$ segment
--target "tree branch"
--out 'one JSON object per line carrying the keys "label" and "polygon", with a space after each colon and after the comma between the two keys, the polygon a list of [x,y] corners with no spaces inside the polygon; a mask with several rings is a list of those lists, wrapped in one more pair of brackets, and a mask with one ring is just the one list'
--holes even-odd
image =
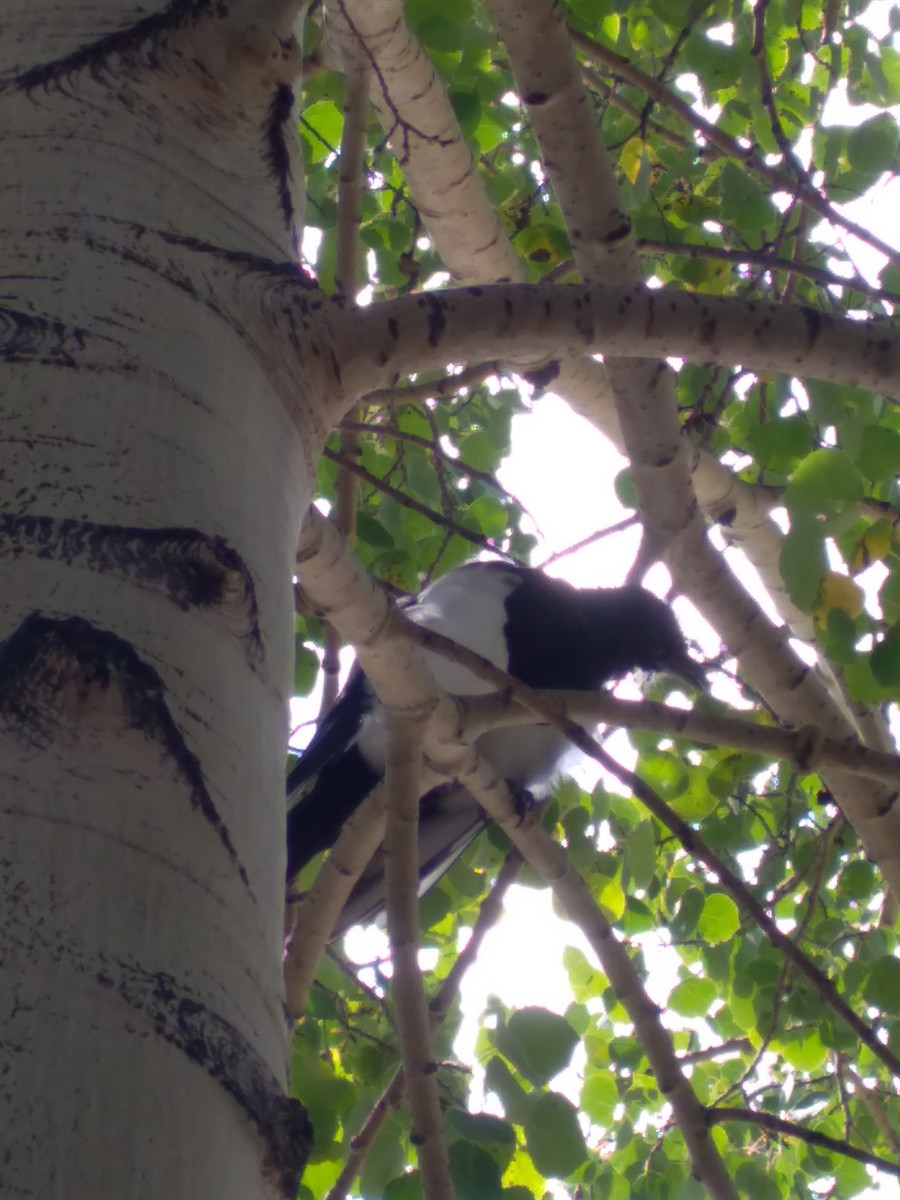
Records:
{"label": "tree branch", "polygon": [[[342,363],[341,411],[375,386],[386,386],[402,376],[438,367],[450,361],[486,360],[503,345],[511,356],[530,354],[532,370],[562,355],[600,353],[642,358],[678,355],[697,362],[741,363],[750,370],[795,375],[858,386],[900,398],[900,335],[891,323],[844,320],[811,308],[679,292],[558,285],[549,287],[522,284],[457,289],[404,296],[363,309],[349,309],[342,299],[311,300],[306,288],[294,288],[296,304],[291,325],[283,335],[293,340],[309,320],[328,328],[335,358]],[[284,299],[282,286],[273,286],[272,321],[284,319],[278,296]]]}
{"label": "tree branch", "polygon": [[779,1136],[798,1138],[806,1143],[850,1158],[896,1177],[900,1177],[900,1166],[896,1163],[853,1146],[848,1142],[808,1128],[770,1113],[753,1109],[730,1108],[726,1109],[710,1108],[709,1113],[710,1124],[720,1124],[730,1121],[751,1123]]}
{"label": "tree branch", "polygon": [[397,1018],[398,1038],[410,1104],[411,1142],[416,1149],[425,1200],[454,1200],[448,1154],[443,1132],[436,1069],[431,1046],[431,1033],[424,988],[418,964],[419,931],[417,907],[418,874],[418,825],[423,731],[428,719],[430,704],[412,709],[386,709],[386,789],[388,797],[385,843],[387,918],[393,968],[391,994]]}

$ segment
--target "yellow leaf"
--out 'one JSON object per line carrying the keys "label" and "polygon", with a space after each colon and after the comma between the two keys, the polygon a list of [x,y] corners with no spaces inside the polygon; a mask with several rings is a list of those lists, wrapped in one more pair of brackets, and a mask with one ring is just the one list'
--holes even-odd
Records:
{"label": "yellow leaf", "polygon": [[546,1188],[546,1182],[535,1168],[529,1155],[520,1149],[516,1153],[504,1173],[502,1181],[504,1188],[521,1187],[537,1195],[544,1195]]}
{"label": "yellow leaf", "polygon": [[597,897],[597,902],[607,918],[612,921],[618,921],[623,916],[625,905],[625,895],[619,883],[615,880],[609,879],[604,882]]}
{"label": "yellow leaf", "polygon": [[553,265],[563,260],[569,253],[569,246],[562,232],[550,224],[534,222],[522,229],[514,238],[516,248],[523,257],[537,264]]}
{"label": "yellow leaf", "polygon": [[887,518],[881,518],[866,530],[854,546],[851,557],[851,569],[855,572],[863,570],[873,562],[883,560],[891,550],[893,541],[893,523]]}
{"label": "yellow leaf", "polygon": [[646,149],[644,142],[639,136],[633,136],[623,146],[619,159],[619,165],[630,183],[634,184],[638,176]]}
{"label": "yellow leaf", "polygon": [[824,622],[831,611],[840,609],[855,619],[863,610],[864,596],[862,589],[848,576],[834,572],[827,572],[822,581],[813,613],[815,617]]}

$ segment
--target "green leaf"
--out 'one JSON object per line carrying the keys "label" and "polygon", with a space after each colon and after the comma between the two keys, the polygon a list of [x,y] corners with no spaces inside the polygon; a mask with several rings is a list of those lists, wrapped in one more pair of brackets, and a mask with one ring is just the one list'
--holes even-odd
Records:
{"label": "green leaf", "polygon": [[504,1111],[510,1119],[518,1124],[523,1124],[531,1110],[533,1099],[523,1088],[504,1061],[495,1055],[490,1058],[485,1069],[485,1089],[494,1093],[500,1098]]}
{"label": "green leaf", "polygon": [[503,534],[508,526],[508,513],[502,502],[492,495],[482,495],[470,504],[465,511],[466,522],[469,527],[478,530],[487,537],[497,537]]}
{"label": "green leaf", "polygon": [[487,1113],[471,1113],[458,1109],[451,1109],[446,1116],[448,1134],[468,1143],[481,1146],[489,1153],[501,1170],[505,1169],[514,1154],[516,1146],[516,1136],[513,1127],[506,1121]]}
{"label": "green leaf", "polygon": [[[405,1156],[400,1123],[395,1119],[384,1126],[376,1138],[375,1142],[365,1160],[360,1179],[362,1195],[389,1195],[389,1180],[398,1185],[410,1176],[402,1176],[398,1179],[405,1165]],[[418,1191],[398,1193],[398,1200],[421,1200],[421,1186]]]}
{"label": "green leaf", "polygon": [[755,1200],[783,1200],[782,1193],[769,1168],[754,1162],[745,1161],[738,1166],[734,1178],[739,1195],[746,1197],[751,1197]]}
{"label": "green leaf", "polygon": [[790,471],[799,459],[812,449],[813,430],[807,417],[801,413],[786,418],[766,422],[749,431],[747,438],[747,448],[759,464],[779,473]]}
{"label": "green leaf", "polygon": [[613,922],[617,922],[624,912],[626,899],[623,888],[617,879],[609,878],[603,878],[594,889],[595,898],[607,919]]}
{"label": "green leaf", "polygon": [[690,774],[682,761],[673,754],[659,751],[642,755],[636,767],[636,774],[667,800],[671,800],[684,792],[690,784]]}
{"label": "green leaf", "polygon": [[854,131],[848,142],[848,155],[850,163],[855,169],[870,175],[879,174],[883,171],[897,168],[898,126],[894,117],[887,113],[883,113],[862,122]]}
{"label": "green leaf", "polygon": [[900,959],[890,955],[880,959],[872,969],[866,982],[864,992],[867,1003],[890,1015],[900,1014]]}
{"label": "green leaf", "polygon": [[787,1062],[800,1071],[814,1072],[824,1065],[828,1055],[828,1051],[815,1029],[799,1029],[786,1032],[779,1040],[779,1045]]}
{"label": "green leaf", "polygon": [[544,1008],[530,1007],[514,1011],[505,1026],[498,1029],[496,1035],[496,1045],[515,1067],[532,1083],[539,1086],[545,1084],[567,1066],[578,1040],[577,1034],[563,1017]]}
{"label": "green leaf", "polygon": [[828,514],[839,510],[842,505],[860,500],[865,494],[865,484],[859,470],[845,451],[834,448],[814,450],[795,470],[786,488],[785,501],[791,511],[801,513]]}
{"label": "green leaf", "polygon": [[879,884],[879,873],[873,864],[864,860],[855,860],[845,865],[840,874],[837,891],[837,897],[842,903],[855,902],[869,902]]}
{"label": "green leaf", "polygon": [[710,1007],[716,997],[717,991],[716,985],[710,980],[698,977],[691,977],[678,984],[669,995],[668,1006],[674,1011],[685,1017],[704,1017],[708,1015]]}
{"label": "green leaf", "polygon": [[547,1177],[564,1179],[571,1175],[587,1158],[587,1150],[578,1120],[577,1111],[569,1101],[559,1094],[551,1092],[542,1095],[538,1098],[525,1125],[525,1135],[528,1149],[537,1170]]}
{"label": "green leaf", "polygon": [[341,110],[330,98],[315,102],[303,111],[301,127],[306,135],[308,161],[314,163],[321,161],[339,149],[343,126],[343,115]]}
{"label": "green leaf", "polygon": [[568,974],[569,982],[574,998],[578,1001],[584,1001],[595,998],[600,994],[607,983],[605,976],[585,955],[581,950],[571,946],[566,946],[563,951],[562,962]]}
{"label": "green leaf", "polygon": [[300,696],[308,696],[315,685],[319,668],[319,658],[314,649],[298,642],[295,647],[294,679],[293,684],[293,695]]}
{"label": "green leaf", "polygon": [[625,844],[625,861],[635,887],[645,890],[654,878],[657,867],[656,852],[656,840],[652,821],[646,820],[641,822],[630,831]]}
{"label": "green leaf", "polygon": [[394,543],[390,533],[379,520],[364,512],[360,512],[357,516],[357,522],[356,526],[358,539],[371,547],[384,549],[393,547]]}
{"label": "green leaf", "polygon": [[673,927],[673,933],[680,938],[687,938],[694,934],[705,902],[705,897],[699,888],[691,887],[681,896],[674,916]]}
{"label": "green leaf", "polygon": [[474,470],[488,472],[496,469],[499,459],[498,450],[493,438],[485,431],[478,430],[467,436],[461,443],[461,460],[465,466]]}
{"label": "green leaf", "polygon": [[896,624],[889,630],[887,634],[877,645],[872,652],[870,661],[873,676],[880,685],[887,688],[893,687],[900,682],[900,624]]}
{"label": "green leaf", "polygon": [[466,1141],[452,1143],[448,1150],[451,1175],[457,1196],[463,1196],[472,1200],[500,1200],[502,1194],[501,1169],[488,1152],[480,1146]]}
{"label": "green leaf", "polygon": [[722,216],[727,222],[732,222],[743,230],[754,231],[763,230],[771,219],[773,211],[771,201],[753,175],[728,161],[720,174],[720,184],[722,195]]}
{"label": "green leaf", "polygon": [[452,90],[448,97],[464,134],[469,135],[473,134],[481,119],[481,101],[476,91],[468,90]]}
{"label": "green leaf", "polygon": [[893,429],[883,426],[871,425],[863,428],[860,449],[855,458],[860,471],[869,479],[875,482],[895,480],[900,468],[900,433]]}
{"label": "green leaf", "polygon": [[740,928],[740,915],[738,907],[731,897],[723,893],[716,893],[706,898],[698,923],[698,932],[703,941],[713,944],[729,941]]}
{"label": "green leaf", "polygon": [[633,473],[630,468],[623,468],[616,476],[614,482],[615,493],[621,505],[629,510],[638,508],[637,494],[634,482]]}
{"label": "green leaf", "polygon": [[828,563],[822,527],[816,522],[808,518],[805,513],[792,520],[791,527],[782,544],[779,561],[782,578],[793,602],[801,609],[809,611],[815,606],[821,583],[828,569]]}
{"label": "green leaf", "polygon": [[866,1168],[865,1164],[839,1155],[834,1169],[835,1187],[835,1195],[840,1196],[842,1200],[847,1200],[863,1191],[869,1191],[872,1187],[872,1181]]}
{"label": "green leaf", "polygon": [[614,1074],[610,1071],[596,1071],[588,1075],[582,1087],[580,1098],[580,1108],[594,1123],[607,1128],[612,1124],[616,1107],[619,1101],[619,1096]]}
{"label": "green leaf", "polygon": [[[384,1200],[423,1200],[423,1193],[420,1174],[417,1170],[399,1176],[391,1180],[384,1189],[383,1194]],[[365,1194],[374,1194],[367,1191]]]}

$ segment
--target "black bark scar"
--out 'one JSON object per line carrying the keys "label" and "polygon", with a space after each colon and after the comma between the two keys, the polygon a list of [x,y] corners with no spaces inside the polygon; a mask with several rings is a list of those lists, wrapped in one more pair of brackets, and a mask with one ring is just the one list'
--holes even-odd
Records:
{"label": "black bark scar", "polygon": [[263,649],[253,577],[239,553],[221,537],[207,535],[191,527],[149,528],[96,524],[91,522],[32,515],[0,514],[0,559],[28,555],[80,567],[129,581],[139,588],[158,590],[182,610],[219,610],[228,618],[238,616],[239,631],[252,661],[263,659]]}
{"label": "black bark scar", "polygon": [[32,612],[6,641],[0,644],[0,712],[37,746],[51,742],[57,732],[55,699],[65,686],[76,683],[84,695],[91,690],[106,691],[113,686],[118,690],[124,721],[156,744],[176,765],[188,788],[192,806],[212,828],[244,885],[250,884],[225,825],[206,786],[198,757],[189,749],[167,703],[165,684],[156,670],[140,658],[129,642],[78,617],[54,619]]}

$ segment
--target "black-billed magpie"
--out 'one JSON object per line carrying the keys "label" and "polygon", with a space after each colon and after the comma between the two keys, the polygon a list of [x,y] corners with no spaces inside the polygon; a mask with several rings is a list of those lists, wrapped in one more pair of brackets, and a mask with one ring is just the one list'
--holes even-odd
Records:
{"label": "black-billed magpie", "polygon": [[[603,589],[579,589],[529,568],[499,563],[474,563],[452,570],[428,587],[405,613],[410,620],[443,634],[477,652],[530,687],[594,691],[637,668],[673,674],[701,688],[706,682],[702,667],[689,657],[676,619],[664,602],[638,586]],[[382,710],[361,669],[355,666],[347,685],[287,778],[288,881],[319,852],[331,847],[348,819],[383,776],[385,732]],[[471,795],[456,782],[433,787],[423,798],[419,827],[420,896],[441,876],[486,825],[488,820]],[[564,735],[548,726],[526,725],[488,731],[478,739],[478,749],[518,792],[548,781],[568,747]],[[379,851],[357,883],[339,922],[338,932],[363,921],[374,919],[384,907],[384,865]],[[492,686],[458,664],[430,652],[425,656],[437,682],[448,692],[461,695],[489,692]]]}

